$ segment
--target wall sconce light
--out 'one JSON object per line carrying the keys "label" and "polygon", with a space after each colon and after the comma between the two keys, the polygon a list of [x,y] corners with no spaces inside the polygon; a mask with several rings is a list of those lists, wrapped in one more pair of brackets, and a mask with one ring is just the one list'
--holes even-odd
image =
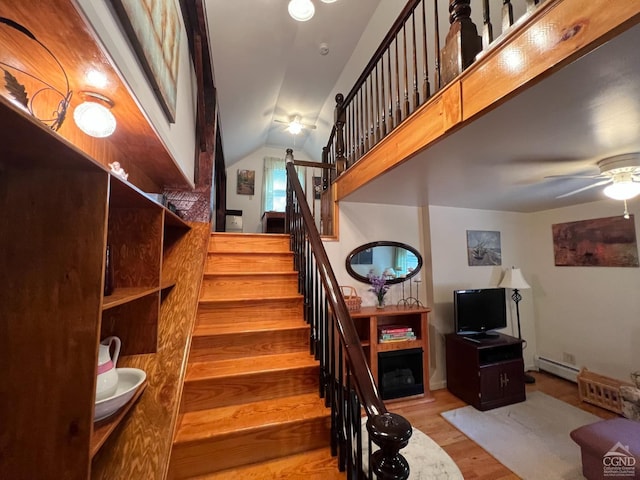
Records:
{"label": "wall sconce light", "polygon": [[116,120],[110,109],[114,106],[113,101],[103,95],[93,92],[89,92],[85,91],[78,94],[83,98],[83,102],[74,109],[74,121],[81,130],[88,135],[98,138],[102,138],[110,136],[116,130]]}

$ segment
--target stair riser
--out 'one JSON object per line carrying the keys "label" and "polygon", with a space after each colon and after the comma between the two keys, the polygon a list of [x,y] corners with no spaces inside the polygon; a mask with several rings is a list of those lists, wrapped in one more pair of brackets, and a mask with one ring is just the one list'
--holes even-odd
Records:
{"label": "stair riser", "polygon": [[177,443],[173,446],[170,478],[178,480],[205,474],[256,462],[264,461],[327,446],[330,439],[330,421],[329,416],[307,420],[292,424],[279,424],[207,439],[189,444]]}
{"label": "stair riser", "polygon": [[269,331],[263,332],[253,332],[224,335],[217,335],[202,337],[193,337],[189,362],[195,362],[214,361],[255,356],[308,351],[308,345],[309,331],[307,327],[303,326],[298,329]]}
{"label": "stair riser", "polygon": [[248,254],[239,254],[208,253],[205,268],[205,273],[246,272],[293,271],[293,254],[258,253]]}
{"label": "stair riser", "polygon": [[251,374],[192,381],[185,381],[184,386],[181,412],[187,412],[253,402],[282,397],[317,392],[319,369],[316,365],[315,366],[271,372],[262,372]]}
{"label": "stair riser", "polygon": [[274,318],[298,320],[303,319],[303,302],[301,297],[294,299],[261,301],[251,302],[227,302],[211,304],[201,304],[198,310],[197,325],[212,325],[234,321],[254,319],[258,322],[262,319],[267,318]]}
{"label": "stair riser", "polygon": [[297,275],[254,275],[228,276],[224,275],[206,276],[203,280],[201,294],[201,298],[206,299],[255,298],[257,295],[265,297],[272,296],[284,296],[297,294],[298,284]]}
{"label": "stair riser", "polygon": [[208,249],[209,252],[220,251],[237,251],[241,252],[262,251],[285,252],[290,251],[290,236],[257,235],[249,235],[245,234],[239,235],[233,235],[229,234],[223,235],[214,235],[210,239]]}

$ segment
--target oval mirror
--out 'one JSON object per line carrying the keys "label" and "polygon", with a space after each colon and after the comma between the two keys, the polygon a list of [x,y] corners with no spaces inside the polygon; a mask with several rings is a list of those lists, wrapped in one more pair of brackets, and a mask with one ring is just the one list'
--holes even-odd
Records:
{"label": "oval mirror", "polygon": [[399,242],[389,241],[378,241],[362,245],[353,250],[346,259],[346,270],[355,279],[364,283],[370,283],[368,276],[372,274],[377,276],[384,275],[387,279],[387,284],[396,284],[416,275],[422,267],[422,258],[419,252],[410,246]]}

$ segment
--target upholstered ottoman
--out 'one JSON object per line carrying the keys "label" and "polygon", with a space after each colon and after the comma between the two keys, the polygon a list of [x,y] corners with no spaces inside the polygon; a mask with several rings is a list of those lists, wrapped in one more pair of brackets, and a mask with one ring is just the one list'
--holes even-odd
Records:
{"label": "upholstered ottoman", "polygon": [[580,427],[570,433],[571,438],[581,447],[583,474],[588,480],[596,480],[631,479],[640,478],[640,423],[624,418],[613,418]]}

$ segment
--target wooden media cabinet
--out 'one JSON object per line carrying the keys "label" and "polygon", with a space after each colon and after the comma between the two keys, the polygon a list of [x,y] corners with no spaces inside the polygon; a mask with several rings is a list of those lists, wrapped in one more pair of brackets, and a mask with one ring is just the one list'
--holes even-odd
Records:
{"label": "wooden media cabinet", "polygon": [[455,395],[469,404],[482,411],[523,401],[525,400],[524,365],[522,354],[522,340],[503,334],[499,334],[495,337],[476,338],[452,333],[446,335],[446,354],[447,388]]}
{"label": "wooden media cabinet", "polygon": [[[384,400],[414,398],[432,399],[429,387],[428,315],[431,308],[415,308],[392,306],[387,306],[382,309],[374,307],[362,307],[359,311],[351,313],[373,376]],[[381,341],[381,329],[392,326],[405,327],[410,328],[416,339],[388,342]]]}

